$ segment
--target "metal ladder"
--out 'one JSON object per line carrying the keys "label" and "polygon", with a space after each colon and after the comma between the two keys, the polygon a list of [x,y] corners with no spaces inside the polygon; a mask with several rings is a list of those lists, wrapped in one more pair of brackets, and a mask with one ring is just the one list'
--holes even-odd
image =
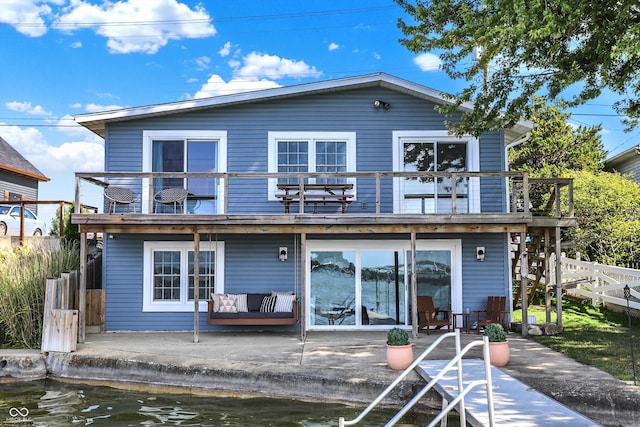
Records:
{"label": "metal ladder", "polygon": [[[371,411],[444,340],[451,337],[455,337],[455,344],[456,354],[444,368],[401,409],[385,426],[393,426],[430,390],[450,371],[457,371],[458,393],[457,397],[446,405],[441,411],[426,427],[433,427],[440,421],[446,426],[446,415],[457,406],[460,419],[460,426],[466,425],[466,415],[464,397],[474,388],[482,385],[486,386],[489,426],[494,427],[494,411],[491,372],[489,356],[489,344],[488,337],[484,336],[482,340],[473,341],[461,349],[460,330],[456,328],[455,332],[444,333],[421,354],[366,408],[361,412],[359,416],[351,420],[345,420],[343,416],[339,418],[339,427],[349,426],[357,424]],[[463,370],[462,357],[472,348],[482,345],[484,363],[485,379],[473,381],[464,386],[463,381]],[[446,401],[443,397],[443,406]]]}

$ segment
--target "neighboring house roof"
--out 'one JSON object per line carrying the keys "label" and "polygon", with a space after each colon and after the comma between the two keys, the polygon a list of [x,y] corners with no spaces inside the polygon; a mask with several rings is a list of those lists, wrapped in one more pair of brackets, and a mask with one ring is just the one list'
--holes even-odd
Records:
{"label": "neighboring house roof", "polygon": [[631,162],[640,160],[640,145],[638,145],[629,149],[606,160],[605,163],[608,169],[615,170],[619,169],[620,165],[627,164]]}
{"label": "neighboring house roof", "polygon": [[[116,122],[199,110],[268,100],[281,99],[369,87],[382,87],[404,93],[440,104],[451,103],[442,92],[383,73],[377,73],[368,75],[262,90],[234,94],[230,95],[130,108],[75,116],[75,121],[104,138],[106,123]],[[511,129],[505,131],[505,142],[508,143],[531,131],[535,125],[531,121],[521,120]],[[469,103],[465,103],[460,107],[461,111],[470,111],[473,105]]]}
{"label": "neighboring house roof", "polygon": [[45,176],[32,164],[17,151],[17,150],[1,137],[0,138],[0,170],[11,172],[45,182],[50,181],[50,178]]}
{"label": "neighboring house roof", "polygon": [[640,145],[638,145],[610,158],[605,161],[605,170],[613,171],[632,176],[632,179],[636,182],[640,182]]}

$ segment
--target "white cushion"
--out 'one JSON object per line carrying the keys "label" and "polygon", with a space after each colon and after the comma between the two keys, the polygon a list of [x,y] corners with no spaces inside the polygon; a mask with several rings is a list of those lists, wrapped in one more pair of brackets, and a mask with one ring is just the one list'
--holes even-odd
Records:
{"label": "white cushion", "polygon": [[229,294],[226,296],[231,296],[236,298],[237,302],[237,311],[240,312],[248,312],[247,299],[247,294]]}
{"label": "white cushion", "polygon": [[293,308],[293,302],[295,298],[295,295],[285,295],[279,294],[276,298],[276,303],[274,308],[274,312],[292,312]]}
{"label": "white cushion", "polygon": [[225,295],[223,294],[221,294],[211,293],[211,299],[213,302],[213,312],[219,312],[220,306],[220,297]]}
{"label": "white cushion", "polygon": [[237,313],[238,311],[237,303],[237,299],[233,296],[224,295],[220,297],[220,307],[219,312],[224,313]]}

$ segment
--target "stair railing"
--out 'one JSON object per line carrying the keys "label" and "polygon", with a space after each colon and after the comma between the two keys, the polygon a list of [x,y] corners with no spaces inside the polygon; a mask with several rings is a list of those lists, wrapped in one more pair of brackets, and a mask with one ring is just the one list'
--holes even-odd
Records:
{"label": "stair railing", "polygon": [[[351,420],[345,420],[343,416],[339,418],[339,427],[349,426],[357,424],[369,413],[408,375],[436,348],[447,338],[454,337],[455,341],[456,355],[448,364],[389,421],[385,426],[393,426],[430,390],[450,371],[457,371],[458,396],[448,404],[427,427],[431,427],[441,420],[452,410],[457,406],[460,419],[460,425],[466,425],[466,413],[464,405],[464,397],[474,388],[482,385],[486,386],[489,426],[494,427],[494,411],[488,337],[484,336],[482,341],[477,340],[469,343],[461,350],[460,337],[460,330],[456,329],[455,332],[444,333],[421,354],[366,408],[355,418]],[[463,381],[462,357],[471,349],[478,346],[483,346],[483,352],[485,375],[485,379],[471,382],[464,388]]]}

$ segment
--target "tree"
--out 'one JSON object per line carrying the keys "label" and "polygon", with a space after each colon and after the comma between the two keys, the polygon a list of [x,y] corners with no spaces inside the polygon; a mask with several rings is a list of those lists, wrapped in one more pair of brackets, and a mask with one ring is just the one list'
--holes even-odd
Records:
{"label": "tree", "polygon": [[575,250],[581,253],[583,258],[604,264],[622,266],[629,262],[636,261],[640,258],[640,184],[633,182],[627,177],[616,173],[579,171],[574,171],[569,174],[574,180],[574,201],[577,223],[577,227],[566,230],[565,239],[575,241],[576,246]]}
{"label": "tree", "polygon": [[[63,228],[62,239],[66,241],[80,241],[79,236],[80,237],[77,224],[71,224],[71,216],[74,209],[74,205],[71,206],[62,210],[63,214]],[[60,236],[60,231],[59,229],[61,209],[60,208],[56,210],[56,216],[52,221],[50,234],[56,236]]]}
{"label": "tree", "polygon": [[[452,104],[439,107],[442,112],[452,116],[464,102],[474,102],[473,110],[463,114],[461,121],[450,125],[456,134],[470,134],[478,136],[486,131],[511,127],[522,117],[528,116],[533,106],[531,101],[534,94],[541,94],[545,101],[564,100],[568,106],[576,106],[599,96],[605,88],[624,97],[613,106],[620,113],[626,115],[624,122],[631,127],[637,125],[640,114],[640,30],[640,6],[637,0],[602,0],[595,2],[579,0],[395,0],[416,21],[410,24],[399,18],[398,25],[406,37],[399,41],[414,53],[433,51],[440,54],[444,70],[452,79],[464,79],[469,85],[459,93],[451,96]],[[469,61],[474,48],[482,51],[478,62]],[[569,95],[569,88],[579,91],[574,95]]]}
{"label": "tree", "polygon": [[606,154],[599,133],[601,126],[579,127],[575,128],[566,123],[571,114],[562,111],[557,106],[547,105],[541,97],[535,97],[531,114],[528,118],[536,124],[527,141],[513,148],[509,153],[510,169],[526,172],[535,177],[559,177],[568,170],[585,170],[595,172],[602,170]]}

